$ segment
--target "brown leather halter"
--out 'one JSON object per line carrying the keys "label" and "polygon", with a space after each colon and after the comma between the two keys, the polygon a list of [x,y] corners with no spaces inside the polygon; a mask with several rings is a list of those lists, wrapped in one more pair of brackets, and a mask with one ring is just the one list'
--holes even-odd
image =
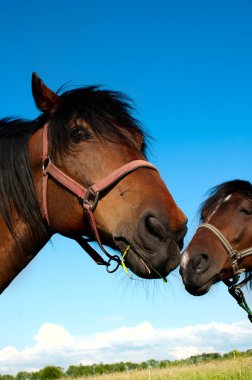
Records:
{"label": "brown leather halter", "polygon": [[[82,200],[83,211],[86,212],[96,240],[102,250],[109,259],[107,262],[87,243],[91,240],[85,238],[79,235],[74,238],[88,254],[95,260],[98,265],[105,265],[108,272],[114,272],[122,262],[118,255],[113,256],[108,253],[103,246],[100,238],[93,213],[93,211],[98,204],[100,193],[108,189],[127,175],[137,169],[144,167],[158,171],[154,165],[144,160],[134,160],[122,166],[106,177],[91,186],[86,188],[67,175],[51,162],[48,151],[48,140],[47,136],[48,132],[48,122],[43,129],[43,164],[42,171],[43,175],[42,182],[42,203],[43,213],[49,227],[50,223],[47,204],[47,192],[48,178],[49,176],[53,178],[80,199]],[[116,261],[117,265],[113,270],[109,270],[109,267],[112,260]]]}
{"label": "brown leather halter", "polygon": [[239,251],[235,250],[223,234],[213,225],[209,223],[203,223],[197,228],[200,229],[205,228],[212,232],[218,239],[224,247],[229,255],[232,267],[233,272],[232,277],[223,281],[228,288],[229,293],[234,297],[239,305],[247,312],[249,320],[252,324],[252,312],[249,307],[246,301],[243,293],[241,289],[248,281],[252,279],[252,274],[248,275],[244,280],[239,283],[241,273],[246,272],[246,268],[239,268],[238,262],[248,256],[252,255],[252,247]]}
{"label": "brown leather halter", "polygon": [[205,228],[211,231],[218,239],[222,244],[226,250],[229,255],[231,261],[233,274],[232,277],[239,276],[241,273],[246,272],[246,268],[239,268],[238,262],[244,258],[248,256],[252,255],[252,247],[239,251],[235,250],[231,245],[224,235],[213,225],[209,223],[202,223],[198,228],[198,229]]}

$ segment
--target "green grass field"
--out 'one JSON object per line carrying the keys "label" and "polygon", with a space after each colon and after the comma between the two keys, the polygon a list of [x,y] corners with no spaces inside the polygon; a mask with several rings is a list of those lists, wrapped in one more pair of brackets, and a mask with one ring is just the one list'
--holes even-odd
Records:
{"label": "green grass field", "polygon": [[85,380],[152,380],[217,380],[252,380],[252,355],[251,357],[222,360],[214,360],[207,363],[173,366],[162,369],[158,369],[142,370],[119,373],[79,378]]}

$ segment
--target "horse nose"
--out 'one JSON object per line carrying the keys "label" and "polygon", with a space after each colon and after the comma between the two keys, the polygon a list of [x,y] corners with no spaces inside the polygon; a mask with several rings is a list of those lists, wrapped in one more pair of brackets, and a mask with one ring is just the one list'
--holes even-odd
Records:
{"label": "horse nose", "polygon": [[143,242],[166,242],[169,238],[173,238],[181,249],[183,245],[183,239],[187,231],[186,222],[181,223],[176,227],[175,231],[171,231],[171,230],[167,224],[167,222],[162,221],[162,214],[160,215],[151,211],[147,211],[141,215],[139,222],[138,228],[138,232],[139,236]]}
{"label": "horse nose", "polygon": [[208,270],[210,263],[210,258],[208,254],[206,253],[198,253],[198,254],[194,256],[191,260],[191,265],[197,274],[200,274]]}
{"label": "horse nose", "polygon": [[154,216],[145,216],[143,222],[145,225],[147,232],[155,238],[156,238],[161,241],[166,241],[167,237],[167,234],[165,229],[162,223]]}
{"label": "horse nose", "polygon": [[138,235],[141,240],[146,247],[146,249],[149,245],[150,247],[154,244],[161,242],[165,242],[167,239],[168,232],[164,225],[156,214],[150,210],[149,210],[141,214],[139,219],[138,228]]}

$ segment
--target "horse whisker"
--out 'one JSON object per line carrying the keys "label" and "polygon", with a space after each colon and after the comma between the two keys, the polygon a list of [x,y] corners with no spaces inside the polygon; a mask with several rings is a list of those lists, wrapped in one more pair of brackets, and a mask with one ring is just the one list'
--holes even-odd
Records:
{"label": "horse whisker", "polygon": [[143,264],[150,275],[151,272],[147,265],[146,264],[143,260],[142,258],[140,259]]}

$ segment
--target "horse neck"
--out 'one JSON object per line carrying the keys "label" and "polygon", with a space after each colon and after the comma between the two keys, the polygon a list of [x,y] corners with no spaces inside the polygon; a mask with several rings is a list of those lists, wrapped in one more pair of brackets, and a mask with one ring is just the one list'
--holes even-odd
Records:
{"label": "horse neck", "polygon": [[1,294],[12,281],[27,265],[36,255],[39,251],[46,243],[50,237],[49,235],[35,240],[26,224],[16,218],[13,218],[13,226],[16,239],[13,236],[7,227],[3,219],[0,216],[0,237],[1,241],[0,250],[0,292]]}

